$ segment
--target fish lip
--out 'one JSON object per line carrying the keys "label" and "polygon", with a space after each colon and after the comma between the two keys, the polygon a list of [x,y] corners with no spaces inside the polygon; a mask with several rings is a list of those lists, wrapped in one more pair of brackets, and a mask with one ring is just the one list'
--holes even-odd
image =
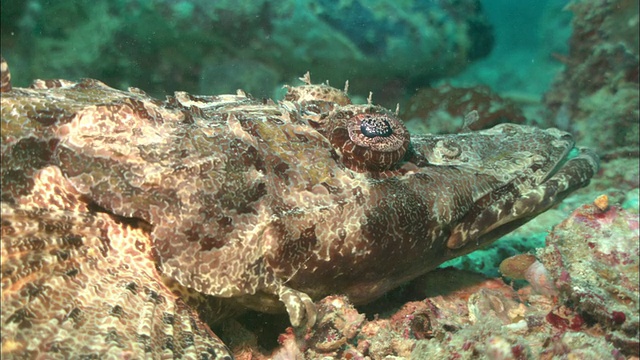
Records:
{"label": "fish lip", "polygon": [[560,171],[568,162],[572,157],[570,156],[573,150],[576,149],[575,145],[575,141],[572,135],[568,132],[560,130],[556,128],[550,128],[543,130],[547,133],[552,135],[556,137],[556,140],[551,144],[557,147],[562,147],[563,149],[562,153],[557,156],[554,164],[548,170],[545,175],[540,181],[540,183],[543,183]]}
{"label": "fish lip", "polygon": [[569,132],[563,131],[556,128],[551,128],[543,130],[558,137],[554,144],[564,147],[563,152],[556,157],[556,161],[554,165],[550,167],[545,176],[541,179],[540,184],[544,183],[566,167],[572,160],[580,158],[587,161],[590,165],[594,174],[596,174],[600,167],[600,160],[598,154],[591,148],[581,146],[577,146],[574,138]]}

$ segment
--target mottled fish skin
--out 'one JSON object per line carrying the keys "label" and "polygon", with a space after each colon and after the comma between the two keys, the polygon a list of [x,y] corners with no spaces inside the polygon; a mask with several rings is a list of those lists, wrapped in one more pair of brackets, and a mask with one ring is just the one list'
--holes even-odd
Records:
{"label": "mottled fish skin", "polygon": [[48,166],[35,173],[32,193],[18,199],[17,203],[2,202],[2,240],[1,245],[2,267],[2,358],[53,358],[57,359],[88,358],[140,359],[145,358],[230,359],[230,352],[174,290],[169,288],[156,269],[150,250],[152,243],[147,231],[125,224],[104,213],[90,211],[82,197],[64,177],[57,166]]}
{"label": "mottled fish skin", "polygon": [[[61,247],[57,237],[68,234],[81,236],[84,251],[95,253],[101,248],[94,235],[112,228],[136,232],[147,242],[137,255],[147,260],[117,275],[158,291],[175,310],[180,300],[159,278],[171,279],[192,290],[220,297],[231,297],[261,311],[273,311],[278,298],[284,304],[294,327],[315,322],[314,299],[333,293],[345,293],[354,303],[364,303],[452,258],[484,246],[551,207],[576,189],[586,185],[597,170],[597,158],[591,150],[579,148],[571,158],[567,157],[575,144],[569,134],[558,130],[505,124],[487,130],[451,135],[410,135],[397,115],[376,105],[353,105],[344,91],[312,83],[290,88],[283,102],[259,101],[244,95],[195,96],[180,91],[164,100],[153,99],[138,89],[115,90],[96,80],[85,79],[77,83],[63,80],[36,81],[30,88],[12,88],[2,72],[2,176],[3,230],[12,234],[5,251],[40,254],[44,251],[12,244],[25,236],[22,222],[34,225],[46,220],[48,212],[67,208],[55,197],[72,195],[73,211],[61,222],[66,224],[56,235],[38,232],[43,243]],[[22,295],[33,281],[24,275],[5,274],[3,261],[3,297],[16,303],[3,309],[2,328],[3,353],[15,350],[25,330],[8,321],[29,306]],[[38,180],[51,171],[64,191],[33,201],[34,193],[49,182]],[[118,234],[104,250],[103,259],[123,264],[123,235]],[[23,269],[53,284],[47,288],[58,291],[54,269],[27,265]],[[125,319],[121,328],[121,343],[130,348],[137,346],[132,320]],[[110,283],[110,293],[89,299],[115,305],[127,290]],[[109,267],[100,268],[76,281],[85,287],[101,283]],[[29,313],[36,319],[53,319],[61,316],[42,307]],[[149,304],[142,301],[122,308],[124,312],[139,313]],[[82,269],[91,267],[87,259],[73,253],[69,258]],[[193,315],[202,340],[213,345],[213,334],[208,338]],[[105,334],[106,325],[96,324],[94,334]],[[73,299],[77,290],[70,289],[60,296]],[[74,224],[88,217],[88,225],[76,228]],[[32,345],[43,351],[49,347],[42,342]],[[5,217],[5,213],[28,212],[24,215]],[[112,351],[102,342],[96,349]],[[107,313],[108,306],[91,311]],[[53,331],[40,323],[41,331]]]}

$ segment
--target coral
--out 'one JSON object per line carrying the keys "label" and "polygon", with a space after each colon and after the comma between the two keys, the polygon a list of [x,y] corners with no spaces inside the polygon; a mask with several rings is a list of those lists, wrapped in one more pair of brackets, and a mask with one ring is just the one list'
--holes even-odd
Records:
{"label": "coral", "polygon": [[637,354],[640,350],[638,342],[639,332],[638,304],[639,290],[639,267],[640,263],[639,244],[639,224],[637,214],[630,213],[617,206],[609,206],[603,210],[592,203],[579,208],[567,219],[557,226],[547,239],[547,247],[540,251],[538,255],[558,288],[562,301],[573,306],[575,310],[596,321],[609,333],[610,341],[626,354]]}
{"label": "coral", "polygon": [[525,279],[525,273],[529,268],[536,260],[535,255],[525,254],[520,254],[508,258],[502,261],[500,265],[499,270],[502,275],[514,279]]}
{"label": "coral", "polygon": [[319,353],[328,353],[337,351],[356,336],[357,330],[361,325],[364,320],[364,315],[358,313],[350,302],[345,297],[337,296],[328,296],[317,303],[318,317],[314,332],[310,334],[306,340],[306,345],[312,349]]}
{"label": "coral", "polygon": [[638,93],[639,79],[639,67],[638,38],[639,26],[637,1],[629,0],[605,1],[589,1],[580,0],[571,2],[568,8],[575,13],[573,24],[574,31],[570,41],[570,53],[563,61],[567,64],[565,70],[556,81],[553,87],[545,96],[545,102],[548,109],[547,126],[557,126],[576,134],[580,140],[605,152],[621,147],[638,148],[640,105]]}

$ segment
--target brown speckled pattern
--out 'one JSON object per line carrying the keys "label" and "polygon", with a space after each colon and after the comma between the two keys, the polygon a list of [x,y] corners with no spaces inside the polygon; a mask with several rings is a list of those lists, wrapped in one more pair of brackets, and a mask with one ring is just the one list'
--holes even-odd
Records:
{"label": "brown speckled pattern", "polygon": [[154,356],[180,357],[194,359],[228,357],[228,350],[194,312],[163,283],[150,255],[151,241],[149,234],[142,229],[123,224],[104,213],[94,213],[88,210],[81,196],[64,177],[58,167],[50,166],[35,172],[33,194],[20,198],[17,204],[2,203],[2,356],[9,358],[102,358],[125,358],[136,359]]}
{"label": "brown speckled pattern", "polygon": [[[95,257],[68,252],[68,263],[83,268],[76,287],[49,286],[66,305],[85,294],[80,304],[106,303],[91,310],[104,317],[128,296],[121,279],[152,290],[164,300],[151,302],[139,297],[123,303],[117,312],[140,315],[153,306],[167,313],[190,314],[158,278],[156,267],[165,277],[197,291],[221,297],[234,297],[257,310],[270,310],[277,297],[283,302],[294,326],[315,322],[314,299],[333,293],[346,293],[354,303],[364,303],[454,257],[465,254],[498,238],[560,201],[570,192],[586,184],[597,169],[597,157],[587,149],[578,149],[576,157],[566,160],[574,142],[566,132],[506,124],[487,130],[462,134],[410,136],[395,114],[374,105],[351,105],[347,93],[324,85],[311,85],[307,76],[305,86],[290,88],[284,102],[258,101],[244,95],[197,96],[179,92],[163,101],[151,98],[136,88],[121,92],[92,79],[75,83],[61,80],[38,81],[29,89],[2,87],[2,176],[3,228],[13,232],[12,240],[2,243],[10,252],[25,235],[17,223],[42,224],[61,207],[55,197],[73,193],[73,211],[57,222],[65,224],[59,233],[80,236],[81,249]],[[3,351],[27,351],[17,345],[30,334],[9,320],[25,306],[24,292],[32,286],[32,278],[3,272],[2,285],[15,287],[3,309]],[[95,332],[86,335],[98,351],[112,351],[102,335],[110,325],[119,332],[117,338],[124,347],[138,352],[139,336],[158,329],[142,332],[137,322],[127,319],[118,325],[94,324]],[[45,253],[32,245],[15,257],[15,263],[47,281],[59,281],[55,268],[43,268],[21,259]],[[364,113],[384,117],[381,130],[363,131],[381,135],[379,139],[351,138],[359,130],[349,121],[361,121]],[[63,184],[68,190],[44,197],[27,211],[22,203],[48,182]],[[42,306],[24,314],[47,320],[62,316]],[[133,265],[127,258],[132,237],[143,239],[134,255],[145,259]],[[192,334],[199,333],[204,344],[213,343],[193,315]],[[56,236],[40,230],[41,243],[61,247]],[[42,324],[39,331],[57,336],[53,327]],[[99,284],[107,291],[82,292]],[[40,182],[42,171],[58,174]],[[30,345],[46,350],[45,339]],[[92,267],[92,261],[105,261],[109,266]],[[60,336],[72,336],[76,330],[66,330]],[[332,137],[340,128],[340,142]],[[51,301],[45,291],[41,298]]]}

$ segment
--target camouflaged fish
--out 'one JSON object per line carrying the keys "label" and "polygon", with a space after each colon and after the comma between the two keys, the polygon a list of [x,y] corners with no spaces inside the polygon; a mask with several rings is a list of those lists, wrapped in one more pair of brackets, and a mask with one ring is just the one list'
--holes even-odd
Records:
{"label": "camouflaged fish", "polygon": [[179,91],[161,101],[137,89],[115,90],[96,80],[37,80],[28,88],[12,88],[6,63],[2,61],[2,356],[18,358],[33,357],[141,358],[145,357],[223,358],[232,356],[197,313],[199,295],[228,298],[260,311],[286,310],[294,326],[310,326],[315,320],[314,300],[333,293],[346,294],[355,304],[365,303],[455,257],[481,248],[556,204],[573,191],[587,184],[598,168],[594,152],[575,147],[570,134],[557,130],[505,124],[487,130],[449,135],[410,135],[397,114],[374,104],[353,105],[345,91],[309,82],[289,89],[284,101],[256,100],[240,91],[236,95],[198,96]]}

